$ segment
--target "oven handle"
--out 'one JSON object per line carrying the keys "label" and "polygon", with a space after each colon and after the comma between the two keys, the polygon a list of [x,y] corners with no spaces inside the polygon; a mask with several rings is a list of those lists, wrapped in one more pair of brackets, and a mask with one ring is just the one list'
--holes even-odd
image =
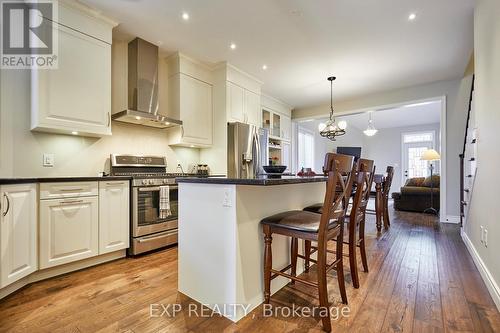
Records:
{"label": "oven handle", "polygon": [[175,231],[172,231],[164,232],[160,234],[153,236],[148,237],[144,237],[140,239],[138,239],[138,242],[141,243],[145,242],[162,238],[173,235],[178,234],[177,228]]}
{"label": "oven handle", "polygon": [[[159,191],[160,189],[159,185],[154,187],[142,187],[138,188],[138,191],[141,192],[148,192]],[[168,185],[170,188],[174,190],[179,188],[178,187],[177,185]]]}

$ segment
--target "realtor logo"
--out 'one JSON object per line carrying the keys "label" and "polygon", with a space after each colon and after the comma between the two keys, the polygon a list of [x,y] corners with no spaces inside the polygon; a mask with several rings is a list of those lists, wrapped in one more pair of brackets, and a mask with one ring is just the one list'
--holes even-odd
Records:
{"label": "realtor logo", "polygon": [[57,21],[57,1],[1,1],[1,17],[2,21],[1,26],[2,31],[1,36],[1,69],[10,69],[53,69],[57,68],[57,54],[58,38],[57,29],[53,29]]}

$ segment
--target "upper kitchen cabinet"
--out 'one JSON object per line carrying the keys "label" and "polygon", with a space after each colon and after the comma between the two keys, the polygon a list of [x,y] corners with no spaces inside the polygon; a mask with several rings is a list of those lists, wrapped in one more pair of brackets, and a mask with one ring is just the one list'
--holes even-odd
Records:
{"label": "upper kitchen cabinet", "polygon": [[0,267],[0,289],[34,272],[38,269],[37,240],[37,196],[36,184],[20,184],[18,185],[10,185],[0,186],[1,213],[0,218],[0,254],[1,258]]}
{"label": "upper kitchen cabinet", "polygon": [[189,58],[182,54],[177,53],[167,58],[168,74],[168,103],[167,116],[171,118],[182,120],[182,126],[170,128],[167,131],[170,145],[202,148],[211,146],[213,142],[213,89],[210,70],[206,65]]}
{"label": "upper kitchen cabinet", "polygon": [[31,130],[87,136],[102,136],[111,134],[111,55],[112,29],[116,24],[84,6],[70,1],[58,1],[58,22],[54,22],[53,29],[58,35],[58,69],[31,70]]}
{"label": "upper kitchen cabinet", "polygon": [[261,108],[262,122],[261,127],[269,129],[270,138],[289,141],[291,140],[292,125],[291,118],[291,107],[280,101],[270,96],[262,95],[262,103]]}
{"label": "upper kitchen cabinet", "polygon": [[261,97],[261,85],[262,83],[238,69],[232,66],[227,64],[226,70],[227,80],[226,96],[227,116],[228,122],[241,122],[255,125],[260,127],[261,123],[261,115],[260,111]]}

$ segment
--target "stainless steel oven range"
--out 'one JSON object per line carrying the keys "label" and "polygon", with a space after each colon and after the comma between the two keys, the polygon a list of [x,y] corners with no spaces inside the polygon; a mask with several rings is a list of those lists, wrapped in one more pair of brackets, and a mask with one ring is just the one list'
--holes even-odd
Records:
{"label": "stainless steel oven range", "polygon": [[133,177],[131,192],[131,245],[128,254],[135,255],[177,243],[178,227],[178,190],[175,177],[180,175],[165,172],[167,164],[165,157],[157,156],[144,156],[111,154],[111,175],[127,175]]}

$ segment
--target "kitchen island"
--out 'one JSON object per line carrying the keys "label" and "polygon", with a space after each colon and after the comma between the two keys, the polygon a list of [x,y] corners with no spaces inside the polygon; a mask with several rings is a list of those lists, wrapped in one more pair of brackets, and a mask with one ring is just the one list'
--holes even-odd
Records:
{"label": "kitchen island", "polygon": [[[179,186],[179,263],[178,290],[184,294],[218,312],[235,322],[239,320],[263,302],[263,256],[264,244],[260,219],[286,210],[300,210],[304,207],[323,201],[326,177],[286,177],[278,178],[234,179],[221,177],[201,178],[188,178],[177,178]],[[277,234],[273,239],[273,267],[280,268],[290,264],[290,240]],[[271,290],[272,295],[290,281],[281,276],[272,281]],[[303,271],[303,261],[298,260],[297,275]],[[303,252],[303,244],[298,250]]]}

